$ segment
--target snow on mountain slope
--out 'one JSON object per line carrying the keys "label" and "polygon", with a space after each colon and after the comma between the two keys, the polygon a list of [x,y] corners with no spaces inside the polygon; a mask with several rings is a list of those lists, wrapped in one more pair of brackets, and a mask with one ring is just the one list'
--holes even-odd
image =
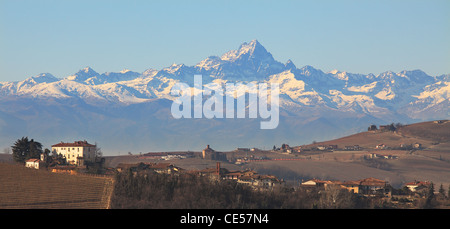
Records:
{"label": "snow on mountain slope", "polygon": [[360,86],[352,86],[345,88],[348,90],[346,91],[355,92],[364,93],[368,93],[373,91],[377,84],[377,82],[374,82]]}
{"label": "snow on mountain slope", "polygon": [[422,92],[418,95],[413,95],[414,98],[415,96],[418,100],[413,103],[428,103],[427,109],[429,107],[449,100],[450,94],[450,82],[446,82],[440,81],[434,84],[428,85],[427,85]]}
{"label": "snow on mountain slope", "polygon": [[97,85],[94,87],[96,91],[97,92],[102,95],[102,97],[110,101],[127,104],[146,102],[150,100],[148,99],[146,95],[131,87],[124,85],[116,83],[107,83],[109,84],[105,84]]}
{"label": "snow on mountain slope", "polygon": [[[0,145],[8,146],[18,137],[26,135],[44,138],[44,143],[51,144],[55,142],[90,138],[102,143],[102,149],[111,153],[135,151],[201,149],[208,143],[217,148],[266,146],[271,147],[275,144],[288,143],[294,145],[307,143],[316,140],[324,140],[367,129],[367,125],[397,122],[408,123],[420,120],[450,119],[450,75],[430,76],[419,70],[373,74],[358,74],[334,70],[327,73],[308,65],[298,68],[290,59],[284,64],[276,60],[256,39],[220,56],[210,56],[194,66],[176,64],[160,69],[148,69],[141,73],[129,71],[98,73],[89,66],[66,78],[57,78],[48,73],[37,75],[18,82],[0,82]],[[170,93],[172,87],[179,81],[193,87],[194,75],[202,75],[203,86],[225,88],[226,83],[241,83],[234,99],[246,94],[242,91],[248,83],[278,83],[280,91],[280,121],[277,129],[261,131],[259,120],[251,119],[174,119],[171,115],[171,100],[176,99]]]}
{"label": "snow on mountain slope", "polygon": [[110,72],[104,73],[100,75],[95,75],[85,80],[84,82],[91,85],[95,85],[109,83],[113,82],[126,81],[132,80],[142,75],[140,73],[131,71],[131,70],[126,69],[122,71],[117,73],[115,72]]}
{"label": "snow on mountain slope", "polygon": [[379,111],[379,109],[375,104],[373,100],[370,96],[364,95],[346,95],[341,92],[342,91],[334,90],[330,90],[330,98],[335,104],[336,102],[337,107],[341,109],[351,109],[356,108],[357,110],[367,114],[371,114]]}
{"label": "snow on mountain slope", "polygon": [[203,84],[215,82],[224,87],[225,83],[242,83],[255,82],[278,83],[280,87],[280,97],[288,102],[281,106],[290,106],[303,107],[307,106],[358,111],[363,113],[370,114],[388,110],[395,112],[406,107],[412,110],[415,105],[419,111],[450,99],[448,89],[449,79],[448,75],[432,77],[420,70],[404,71],[397,73],[389,71],[375,75],[356,74],[334,70],[327,73],[308,65],[298,69],[290,59],[284,64],[277,61],[256,39],[247,43],[243,43],[238,49],[229,51],[220,56],[210,56],[194,66],[187,66],[183,64],[174,64],[160,70],[150,69],[140,73],[129,70],[99,74],[91,68],[87,67],[68,77],[59,79],[48,73],[41,74],[19,82],[0,82],[0,96],[25,96],[37,98],[79,98],[92,103],[108,103],[129,104],[146,102],[150,99],[175,99],[170,93],[172,86],[181,81],[193,87],[193,75],[203,75]]}
{"label": "snow on mountain slope", "polygon": [[289,70],[288,70],[281,73],[273,75],[270,78],[267,82],[270,83],[275,83],[279,84],[280,94],[285,95],[293,101],[300,105],[304,105],[309,106],[321,104],[323,103],[321,96],[311,87],[302,80],[297,79],[293,73]]}
{"label": "snow on mountain slope", "polygon": [[32,77],[30,77],[22,82],[30,85],[34,85],[42,83],[49,83],[54,82],[60,80],[56,78],[56,77],[49,73],[42,73],[36,76]]}
{"label": "snow on mountain slope", "polygon": [[252,40],[251,42],[242,44],[239,49],[230,51],[224,54],[220,57],[209,57],[203,61],[196,65],[198,72],[216,78],[244,81],[262,80],[271,75],[281,72],[285,69],[285,65],[275,60],[271,54],[256,40]]}

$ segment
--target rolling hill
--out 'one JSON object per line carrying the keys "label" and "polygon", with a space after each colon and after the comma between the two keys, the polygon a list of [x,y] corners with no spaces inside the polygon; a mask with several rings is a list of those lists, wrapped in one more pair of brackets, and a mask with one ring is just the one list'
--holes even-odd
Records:
{"label": "rolling hill", "polygon": [[[288,174],[296,179],[313,178],[345,181],[373,177],[385,180],[397,188],[407,183],[415,180],[430,181],[438,185],[442,184],[447,188],[450,184],[450,120],[417,123],[403,126],[394,131],[366,131],[335,139],[301,146],[305,150],[294,157],[306,159],[295,161],[285,161],[251,162],[249,166],[269,173]],[[317,146],[328,146],[337,144],[338,150],[318,150]],[[401,148],[400,144],[407,145],[421,143],[420,149],[408,148]],[[354,150],[345,150],[345,146],[353,146],[358,144],[362,149]],[[388,147],[380,150],[375,147],[380,144],[384,144]],[[379,155],[375,158],[369,158],[374,154]],[[384,156],[392,156],[387,160]]]}
{"label": "rolling hill", "polygon": [[304,145],[304,147],[316,147],[320,145],[336,145],[344,147],[345,146],[358,145],[366,149],[375,149],[377,145],[384,144],[391,148],[398,148],[401,144],[408,145],[418,143],[420,143],[425,150],[437,150],[450,151],[450,121],[446,120],[442,120],[440,121],[433,121],[416,123],[402,126],[395,131],[382,131],[378,130],[374,131],[367,131],[332,140],[320,142],[314,144]]}

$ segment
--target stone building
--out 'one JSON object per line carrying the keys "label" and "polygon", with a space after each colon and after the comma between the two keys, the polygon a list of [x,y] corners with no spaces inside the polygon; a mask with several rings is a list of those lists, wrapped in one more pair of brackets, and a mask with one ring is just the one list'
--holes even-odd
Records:
{"label": "stone building", "polygon": [[208,146],[202,151],[202,158],[205,159],[221,161],[227,161],[227,158],[225,153],[220,152],[216,151],[211,148],[210,149],[210,145],[206,145]]}

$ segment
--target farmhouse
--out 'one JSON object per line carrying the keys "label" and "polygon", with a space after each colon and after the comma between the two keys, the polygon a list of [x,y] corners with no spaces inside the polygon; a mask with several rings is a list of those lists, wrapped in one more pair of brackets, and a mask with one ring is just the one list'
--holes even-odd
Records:
{"label": "farmhouse", "polygon": [[429,187],[431,183],[427,181],[415,181],[407,183],[404,185],[410,190],[413,192],[416,192],[419,188],[424,187],[428,188]]}
{"label": "farmhouse", "polygon": [[26,161],[25,166],[28,168],[40,169],[43,165],[43,162],[41,160],[37,159],[30,159]]}
{"label": "farmhouse", "polygon": [[46,160],[47,162],[47,155],[41,152],[40,159],[32,158],[25,161],[25,167],[29,168],[40,169],[47,167]]}
{"label": "farmhouse", "polygon": [[390,189],[388,183],[385,181],[379,179],[373,178],[367,178],[359,181],[360,183],[360,193],[365,194],[375,194],[375,192],[380,191],[384,194],[388,194],[390,193]]}
{"label": "farmhouse", "polygon": [[302,186],[305,187],[310,187],[321,188],[325,188],[325,185],[326,181],[324,181],[316,179],[312,179],[301,183]]}
{"label": "farmhouse", "polygon": [[80,166],[84,164],[84,161],[91,161],[91,162],[95,161],[96,151],[96,145],[89,144],[87,141],[76,141],[72,143],[66,143],[62,142],[54,145],[52,145],[52,152],[65,157],[67,163],[70,164]]}

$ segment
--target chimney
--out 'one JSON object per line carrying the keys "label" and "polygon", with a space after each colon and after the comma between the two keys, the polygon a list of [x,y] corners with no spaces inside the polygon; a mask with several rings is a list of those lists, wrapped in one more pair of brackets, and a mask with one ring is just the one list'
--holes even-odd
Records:
{"label": "chimney", "polygon": [[216,162],[216,174],[219,175],[220,175],[220,162]]}

